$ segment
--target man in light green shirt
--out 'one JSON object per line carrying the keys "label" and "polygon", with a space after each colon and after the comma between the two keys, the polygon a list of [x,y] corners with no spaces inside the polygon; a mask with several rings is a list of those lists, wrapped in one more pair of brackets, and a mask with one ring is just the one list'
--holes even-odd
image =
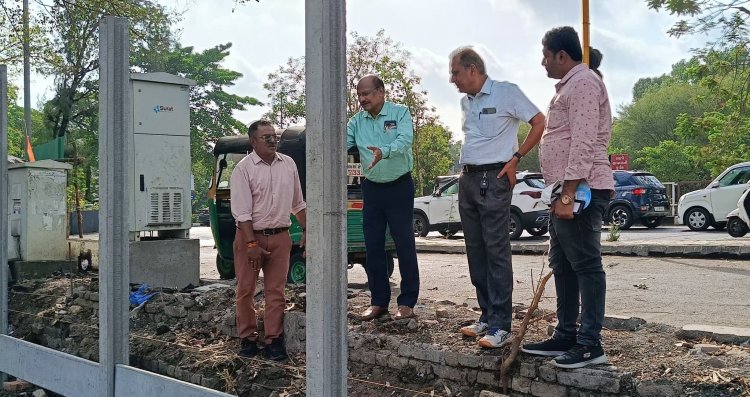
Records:
{"label": "man in light green shirt", "polygon": [[416,304],[419,291],[419,275],[413,230],[414,184],[411,174],[413,167],[412,147],[413,135],[412,118],[407,107],[385,101],[385,87],[379,76],[369,75],[362,78],[357,85],[357,96],[362,109],[349,120],[347,127],[347,138],[348,148],[357,146],[365,179],[362,183],[363,203],[363,226],[366,248],[366,268],[371,296],[371,306],[358,317],[363,320],[371,320],[387,314],[391,294],[387,268],[387,254],[385,250],[385,232],[389,229],[395,243],[401,277],[400,294],[397,299],[398,307],[394,319],[414,317],[413,308]]}

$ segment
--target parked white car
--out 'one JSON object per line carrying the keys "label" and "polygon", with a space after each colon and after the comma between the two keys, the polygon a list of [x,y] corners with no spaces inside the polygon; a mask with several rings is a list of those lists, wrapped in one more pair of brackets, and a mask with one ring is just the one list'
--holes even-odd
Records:
{"label": "parked white car", "polygon": [[698,231],[706,230],[710,225],[719,230],[726,226],[727,215],[736,208],[738,199],[747,188],[750,181],[750,162],[743,162],[729,167],[710,183],[706,188],[684,194],[679,198],[677,223],[687,225],[691,230]]}
{"label": "parked white car", "polygon": [[[461,221],[458,206],[458,174],[447,177],[438,177],[436,188],[432,195],[415,198],[413,221],[415,235],[424,237],[431,231],[437,231],[444,235],[456,233],[461,230]],[[541,236],[548,232],[549,207],[541,201],[541,192],[545,185],[540,173],[523,172],[517,173],[517,183],[514,188],[511,204],[510,237],[515,240],[520,237],[524,229],[529,233],[535,236]]]}

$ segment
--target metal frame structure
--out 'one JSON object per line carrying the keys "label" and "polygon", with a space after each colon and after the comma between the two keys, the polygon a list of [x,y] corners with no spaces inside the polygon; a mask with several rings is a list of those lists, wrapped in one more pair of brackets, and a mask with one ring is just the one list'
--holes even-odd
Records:
{"label": "metal frame structure", "polygon": [[[129,53],[128,20],[116,17],[104,17],[100,23],[100,100],[99,151],[100,175],[100,229],[99,363],[94,362],[11,337],[8,333],[8,267],[3,265],[0,275],[0,373],[7,373],[63,395],[87,397],[146,395],[172,395],[192,397],[230,396],[224,393],[128,366],[128,294],[129,290],[128,199],[128,147],[125,137],[131,121],[129,105]],[[344,185],[336,182],[344,179],[346,162],[345,131],[345,0],[306,0],[306,65],[308,86],[307,119],[309,132],[307,150],[309,187],[308,228],[312,236],[326,235],[339,238],[311,239],[308,246],[308,273],[307,378],[307,396],[346,396],[347,348],[346,307],[346,273],[344,267],[326,265],[345,262],[346,252],[346,199]],[[8,86],[6,66],[0,65],[0,147],[0,237],[6,238],[8,225],[7,142]],[[0,264],[7,263],[8,246],[0,243]]]}

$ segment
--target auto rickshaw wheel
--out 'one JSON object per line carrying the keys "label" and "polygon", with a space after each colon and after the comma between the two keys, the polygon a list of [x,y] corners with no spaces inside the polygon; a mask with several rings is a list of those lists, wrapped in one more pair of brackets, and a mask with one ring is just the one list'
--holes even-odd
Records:
{"label": "auto rickshaw wheel", "polygon": [[290,262],[287,279],[288,283],[292,284],[305,283],[306,279],[306,260],[298,250],[293,250],[290,256]]}
{"label": "auto rickshaw wheel", "polygon": [[232,261],[228,261],[223,259],[220,254],[217,253],[216,262],[217,270],[220,276],[220,279],[231,279],[235,278],[234,265]]}

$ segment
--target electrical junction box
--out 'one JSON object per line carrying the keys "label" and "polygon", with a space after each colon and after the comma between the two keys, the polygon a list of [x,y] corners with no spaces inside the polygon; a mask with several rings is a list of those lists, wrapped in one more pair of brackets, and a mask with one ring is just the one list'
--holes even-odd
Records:
{"label": "electrical junction box", "polygon": [[135,73],[130,76],[132,128],[129,147],[130,209],[129,282],[133,284],[147,284],[153,287],[182,289],[190,285],[199,285],[200,265],[200,240],[189,238],[189,231],[192,225],[191,214],[190,97],[189,90],[196,82],[174,75],[160,72],[141,74]]}
{"label": "electrical junction box", "polygon": [[67,259],[68,253],[67,239],[68,233],[68,220],[66,202],[66,192],[67,170],[72,169],[71,165],[51,160],[42,160],[34,162],[13,163],[8,165],[8,180],[9,192],[8,196],[9,232],[9,260],[22,260],[27,262],[40,261],[58,261]]}
{"label": "electrical junction box", "polygon": [[184,231],[184,233],[164,233],[177,237],[187,237],[187,232],[191,226],[191,176],[189,87],[195,85],[195,81],[166,73],[133,73],[130,77],[132,120],[132,133],[130,137],[129,165],[131,170],[130,228],[131,236],[143,231]]}

